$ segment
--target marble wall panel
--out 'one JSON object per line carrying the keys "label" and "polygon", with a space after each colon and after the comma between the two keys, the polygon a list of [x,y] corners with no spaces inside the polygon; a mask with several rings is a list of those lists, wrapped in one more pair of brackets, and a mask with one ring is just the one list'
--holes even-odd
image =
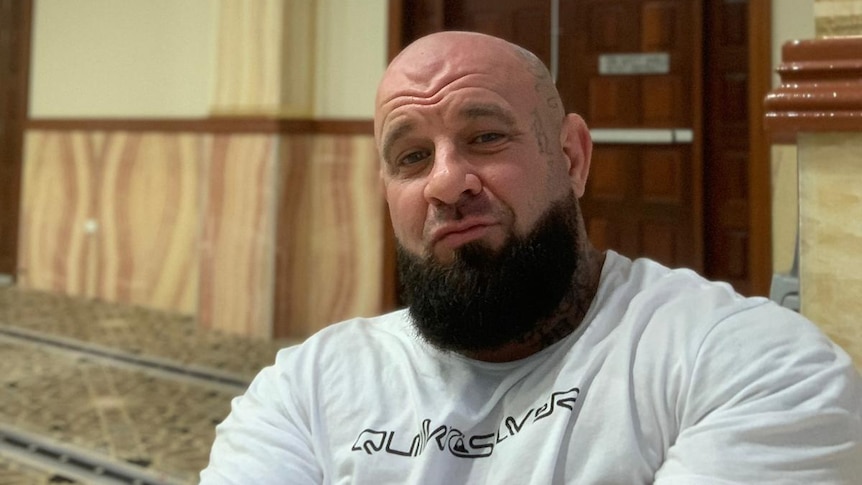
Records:
{"label": "marble wall panel", "polygon": [[112,132],[106,136],[101,158],[95,219],[100,226],[97,240],[96,297],[104,300],[140,305],[188,314],[195,313],[197,294],[198,239],[200,202],[198,197],[202,159],[200,139],[195,135],[178,134]]}
{"label": "marble wall panel", "polygon": [[776,145],[771,146],[772,236],[773,273],[789,274],[792,270],[797,250],[798,218],[797,145]]}
{"label": "marble wall panel", "polygon": [[371,136],[325,135],[321,136],[283,136],[281,152],[281,176],[280,231],[284,252],[280,257],[285,280],[280,282],[279,304],[284,306],[279,313],[286,336],[306,336],[331,323],[357,316],[371,316],[379,313],[382,309],[384,204],[379,182],[376,150]]}
{"label": "marble wall panel", "polygon": [[29,132],[26,152],[22,218],[20,283],[22,287],[58,291],[63,293],[191,314],[195,312],[197,295],[198,184],[201,158],[199,141],[195,136],[116,132],[45,132]]}
{"label": "marble wall panel", "polygon": [[862,34],[862,0],[815,0],[814,8],[815,22],[815,29],[817,37],[832,36],[839,36],[858,35]]}
{"label": "marble wall panel", "polygon": [[23,170],[18,266],[18,285],[24,288],[52,291],[79,296],[91,296],[93,291],[89,275],[94,264],[92,236],[85,232],[85,224],[94,212],[95,173],[98,169],[93,137],[81,132],[29,132],[25,139],[25,158]]}
{"label": "marble wall panel", "polygon": [[202,178],[205,182],[203,197],[200,276],[199,323],[204,327],[242,335],[269,338],[272,334],[272,305],[275,239],[274,231],[277,178],[276,173],[276,137],[272,135],[207,135],[205,166]]}
{"label": "marble wall panel", "polygon": [[220,0],[218,10],[215,87],[210,111],[217,115],[234,115],[261,114],[306,117],[312,114],[313,107],[315,10],[316,2],[280,0],[264,0],[251,2],[243,0]]}
{"label": "marble wall panel", "polygon": [[[28,133],[25,153],[19,286],[194,315],[202,327],[260,338],[306,336],[331,323],[358,315],[371,316],[382,310],[384,205],[378,179],[378,161],[371,135],[314,135],[232,134],[35,130]],[[276,296],[276,256],[279,261],[279,292]]]}
{"label": "marble wall panel", "polygon": [[819,134],[798,134],[800,213],[800,282],[801,312],[818,324],[853,356],[857,368],[862,368],[862,327],[859,322],[862,315],[862,209],[862,162],[858,156],[862,151],[862,133],[823,133]]}

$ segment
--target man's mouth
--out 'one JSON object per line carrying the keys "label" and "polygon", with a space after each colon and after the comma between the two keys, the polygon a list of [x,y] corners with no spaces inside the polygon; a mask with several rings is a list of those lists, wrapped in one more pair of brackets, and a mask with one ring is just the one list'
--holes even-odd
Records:
{"label": "man's mouth", "polygon": [[431,244],[434,248],[441,247],[451,249],[455,249],[465,244],[485,237],[490,230],[497,224],[489,221],[468,221],[452,224],[447,224],[435,230],[432,235]]}

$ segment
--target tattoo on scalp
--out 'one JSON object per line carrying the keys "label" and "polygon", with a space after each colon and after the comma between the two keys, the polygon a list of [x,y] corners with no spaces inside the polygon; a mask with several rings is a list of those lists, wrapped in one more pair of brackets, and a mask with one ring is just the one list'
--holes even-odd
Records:
{"label": "tattoo on scalp", "polygon": [[536,139],[540,152],[544,155],[549,155],[550,153],[549,147],[550,143],[546,131],[542,125],[539,110],[534,110],[532,114],[532,119],[531,128]]}

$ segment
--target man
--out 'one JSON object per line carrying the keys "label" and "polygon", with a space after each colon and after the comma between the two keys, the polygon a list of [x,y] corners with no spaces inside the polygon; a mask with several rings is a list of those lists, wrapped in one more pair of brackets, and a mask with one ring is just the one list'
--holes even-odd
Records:
{"label": "man", "polygon": [[410,310],[333,325],[298,346],[281,351],[274,366],[263,370],[218,429],[209,467],[202,472],[202,483],[525,484],[858,483],[862,476],[862,386],[848,356],[801,316],[760,298],[744,299],[725,284],[711,283],[686,270],[670,270],[648,260],[631,261],[613,252],[599,253],[588,241],[578,203],[586,184],[591,152],[591,140],[582,118],[565,112],[549,74],[535,56],[500,39],[474,33],[446,32],[422,38],[405,49],[388,67],[376,96],[375,137],[382,161],[381,175],[398,244],[399,271]]}

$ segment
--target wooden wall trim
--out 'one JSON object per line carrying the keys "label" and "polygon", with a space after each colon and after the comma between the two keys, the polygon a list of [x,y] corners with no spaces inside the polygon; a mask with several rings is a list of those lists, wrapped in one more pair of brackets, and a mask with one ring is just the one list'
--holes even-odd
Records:
{"label": "wooden wall trim", "polygon": [[749,136],[748,193],[749,223],[748,265],[749,271],[750,294],[768,296],[773,272],[772,263],[772,225],[770,149],[766,133],[760,121],[764,115],[764,107],[761,101],[770,89],[772,80],[771,75],[772,16],[770,1],[751,0],[748,5],[748,76]]}
{"label": "wooden wall trim", "polygon": [[782,63],[777,68],[782,84],[766,96],[764,103],[766,111],[763,122],[775,141],[780,140],[784,142],[794,140],[798,132],[809,132],[862,131],[862,37],[837,37],[793,41],[785,44],[782,49]]}
{"label": "wooden wall trim", "polygon": [[140,119],[88,118],[50,119],[28,119],[24,127],[29,130],[80,131],[138,131],[161,132],[226,133],[302,134],[361,135],[373,135],[373,120],[303,119],[285,119],[241,117],[212,117],[214,118]]}

